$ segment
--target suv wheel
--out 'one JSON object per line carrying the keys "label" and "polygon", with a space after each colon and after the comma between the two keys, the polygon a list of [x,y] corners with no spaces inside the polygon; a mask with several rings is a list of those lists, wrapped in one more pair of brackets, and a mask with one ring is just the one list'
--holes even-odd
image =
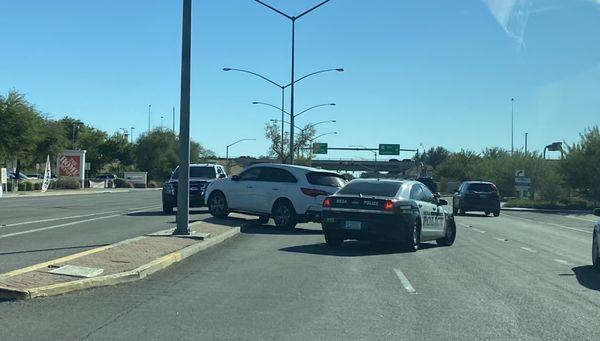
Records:
{"label": "suv wheel", "polygon": [[162,208],[164,214],[168,214],[169,215],[173,214],[174,207],[165,203],[163,203]]}
{"label": "suv wheel", "polygon": [[267,224],[270,218],[268,215],[263,215],[265,216],[259,216],[258,221],[259,224]]}
{"label": "suv wheel", "polygon": [[329,247],[335,248],[339,248],[342,244],[343,243],[343,239],[339,237],[336,237],[330,234],[326,233],[324,235],[326,243]]}
{"label": "suv wheel", "polygon": [[213,216],[218,218],[222,218],[226,217],[229,213],[226,199],[222,192],[213,192],[210,196],[208,202],[208,207],[210,212]]}
{"label": "suv wheel", "polygon": [[277,227],[282,227],[288,229],[292,229],[296,226],[297,220],[296,213],[292,205],[287,201],[282,200],[276,203],[273,209],[273,213],[272,214],[274,222]]}

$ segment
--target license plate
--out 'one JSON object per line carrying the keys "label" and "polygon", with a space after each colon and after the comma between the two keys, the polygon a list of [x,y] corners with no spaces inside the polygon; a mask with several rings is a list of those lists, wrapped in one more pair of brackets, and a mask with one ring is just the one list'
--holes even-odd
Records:
{"label": "license plate", "polygon": [[362,227],[362,223],[359,221],[345,221],[345,225],[344,225],[346,229],[356,230],[360,230]]}

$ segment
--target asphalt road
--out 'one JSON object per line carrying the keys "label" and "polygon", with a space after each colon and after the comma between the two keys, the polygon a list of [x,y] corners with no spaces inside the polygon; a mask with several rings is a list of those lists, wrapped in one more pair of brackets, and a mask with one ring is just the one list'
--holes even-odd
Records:
{"label": "asphalt road", "polygon": [[71,254],[102,245],[118,242],[122,240],[157,231],[174,225],[175,216],[162,216],[160,191],[139,190],[131,192],[119,193],[11,198],[0,198],[0,273]]}
{"label": "asphalt road", "polygon": [[246,225],[241,235],[213,249],[208,250],[139,282],[32,301],[0,303],[0,327],[4,339],[81,339],[110,340],[114,339],[269,340],[600,340],[600,275],[591,270],[590,251],[593,217],[505,212],[499,218],[476,216],[458,217],[458,236],[454,246],[444,248],[427,243],[416,253],[405,253],[380,245],[348,242],[338,251],[327,248],[317,224],[304,224],[294,232],[281,231],[271,226]]}

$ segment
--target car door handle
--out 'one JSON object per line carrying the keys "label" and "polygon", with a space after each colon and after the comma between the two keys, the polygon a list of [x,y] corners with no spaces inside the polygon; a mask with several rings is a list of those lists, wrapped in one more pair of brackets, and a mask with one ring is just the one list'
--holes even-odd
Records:
{"label": "car door handle", "polygon": [[272,188],[273,190],[278,191],[280,189],[278,188]]}
{"label": "car door handle", "polygon": [[252,186],[247,186],[247,188],[255,188]]}

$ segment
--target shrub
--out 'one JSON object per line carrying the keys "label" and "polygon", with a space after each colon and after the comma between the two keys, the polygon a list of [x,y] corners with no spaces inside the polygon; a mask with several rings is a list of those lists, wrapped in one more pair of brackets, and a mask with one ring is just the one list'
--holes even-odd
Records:
{"label": "shrub", "polygon": [[37,191],[41,190],[42,184],[43,183],[37,182],[35,183],[34,184],[34,188],[32,188],[36,191]]}
{"label": "shrub", "polygon": [[57,181],[53,180],[49,182],[49,184],[48,188],[51,189],[55,189],[56,187],[56,182]]}
{"label": "shrub", "polygon": [[81,187],[81,182],[75,179],[71,178],[66,178],[62,179],[59,179],[56,183],[56,188],[61,189],[80,189]]}
{"label": "shrub", "polygon": [[122,179],[118,178],[114,180],[114,184],[115,188],[134,188],[134,186],[132,182]]}
{"label": "shrub", "polygon": [[31,182],[27,181],[26,183],[25,181],[25,190],[28,191],[32,191],[34,188],[34,184]]}
{"label": "shrub", "polygon": [[26,191],[26,183],[22,182],[24,183],[19,183],[18,186],[18,191]]}

